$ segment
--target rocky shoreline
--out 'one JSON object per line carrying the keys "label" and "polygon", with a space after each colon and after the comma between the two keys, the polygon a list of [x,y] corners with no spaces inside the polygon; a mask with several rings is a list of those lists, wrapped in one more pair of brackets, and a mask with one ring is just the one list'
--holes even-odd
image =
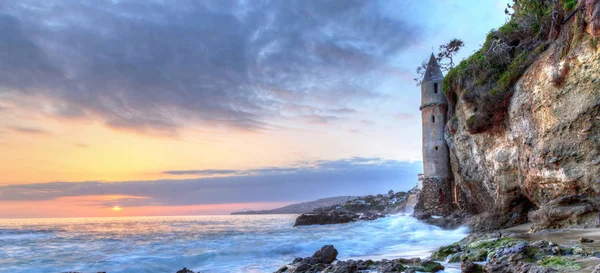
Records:
{"label": "rocky shoreline", "polygon": [[[497,231],[492,233],[482,233],[472,234],[460,241],[450,245],[441,247],[427,259],[415,258],[384,259],[379,261],[367,260],[349,260],[343,261],[337,260],[338,250],[332,245],[325,245],[314,253],[311,257],[297,258],[289,264],[283,266],[274,273],[318,273],[322,272],[343,273],[352,273],[375,272],[385,273],[400,272],[438,272],[446,269],[442,263],[453,264],[460,264],[461,272],[468,273],[485,273],[501,272],[524,273],[583,272],[600,273],[600,243],[593,239],[582,237],[570,244],[559,244],[555,242],[543,240],[533,241],[522,239],[519,233]],[[185,268],[175,273],[200,273]]]}
{"label": "rocky shoreline", "polygon": [[358,260],[336,261],[338,251],[331,245],[325,245],[319,250],[317,250],[313,256],[304,258],[297,258],[291,263],[280,268],[276,273],[306,273],[329,272],[340,273],[363,272],[436,272],[444,269],[444,266],[437,262],[428,260],[421,260],[420,258],[404,259],[396,259],[390,260],[384,259],[380,261],[366,260]]}
{"label": "rocky shoreline", "polygon": [[[444,270],[446,266],[455,264],[450,268],[457,268],[460,264],[461,272],[472,273],[484,272],[541,273],[567,272],[582,273],[600,273],[600,229],[567,229],[530,232],[531,225],[522,225],[514,228],[482,233],[473,233],[453,244],[441,247],[428,258],[407,258],[374,260],[337,260],[338,250],[332,245],[325,245],[309,257],[297,258],[280,268],[274,273],[318,273],[322,272],[339,273],[355,273],[378,272],[384,273],[399,272],[438,272]],[[202,273],[183,268],[174,273]]]}
{"label": "rocky shoreline", "polygon": [[510,233],[495,232],[491,233],[473,234],[458,242],[451,245],[442,247],[432,254],[431,259],[438,261],[446,261],[450,263],[461,263],[462,272],[536,272],[540,273],[559,272],[600,272],[600,247],[588,245],[595,241],[588,238],[579,238],[578,243],[571,246],[563,245],[550,241],[542,240],[530,241],[519,238],[518,234]]}
{"label": "rocky shoreline", "polygon": [[347,223],[356,221],[367,220],[373,220],[384,217],[387,214],[392,214],[412,211],[412,208],[416,202],[420,190],[416,187],[406,192],[399,192],[395,193],[391,190],[386,194],[371,195],[360,197],[344,202],[346,203],[320,208],[316,208],[310,213],[302,214],[298,216],[293,227],[299,226],[314,225],[337,224]]}

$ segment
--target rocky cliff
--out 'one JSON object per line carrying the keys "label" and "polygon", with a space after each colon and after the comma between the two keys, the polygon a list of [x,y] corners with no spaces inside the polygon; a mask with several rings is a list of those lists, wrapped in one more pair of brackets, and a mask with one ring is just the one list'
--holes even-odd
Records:
{"label": "rocky cliff", "polygon": [[491,32],[483,48],[448,74],[444,82],[446,95],[451,102],[446,134],[457,191],[462,193],[466,200],[458,209],[480,215],[472,223],[475,229],[492,229],[532,221],[535,228],[554,228],[566,226],[596,226],[600,207],[600,41],[596,36],[600,31],[600,0],[579,1],[580,11],[565,23],[572,11],[562,7],[563,1],[542,1],[548,5],[537,12],[531,8],[516,10],[511,21],[497,31]]}

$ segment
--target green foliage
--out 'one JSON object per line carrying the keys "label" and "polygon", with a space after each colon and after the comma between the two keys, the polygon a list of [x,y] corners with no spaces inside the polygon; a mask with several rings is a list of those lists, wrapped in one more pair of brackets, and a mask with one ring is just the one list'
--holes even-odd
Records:
{"label": "green foliage", "polygon": [[567,10],[572,10],[576,8],[578,4],[578,0],[562,0],[564,9]]}
{"label": "green foliage", "polygon": [[532,16],[536,18],[538,22],[544,21],[544,17],[548,16],[552,10],[552,1],[536,0],[518,0],[514,5],[515,12],[512,18],[519,17]]}
{"label": "green foliage", "polygon": [[[519,30],[520,28],[519,24],[514,21],[509,21],[504,25],[497,30],[502,34],[510,34],[515,32]],[[488,33],[488,39],[489,37],[490,33],[489,35]]]}
{"label": "green foliage", "polygon": [[500,92],[504,92],[508,91],[521,75],[528,64],[529,59],[526,52],[523,52],[511,63],[505,71],[501,74],[497,84],[498,86],[491,91],[492,95],[496,96],[500,94]]}
{"label": "green foliage", "polygon": [[540,265],[551,268],[561,271],[570,270],[576,270],[581,269],[581,268],[580,264],[572,260],[563,257],[557,256],[548,256],[550,257],[546,257],[539,262]]}
{"label": "green foliage", "polygon": [[468,59],[461,61],[459,65],[449,71],[444,79],[442,84],[444,93],[448,93],[451,87],[455,82],[459,81],[461,77],[465,76],[467,69],[476,66],[481,66],[484,62],[485,58],[481,49],[469,57]]}

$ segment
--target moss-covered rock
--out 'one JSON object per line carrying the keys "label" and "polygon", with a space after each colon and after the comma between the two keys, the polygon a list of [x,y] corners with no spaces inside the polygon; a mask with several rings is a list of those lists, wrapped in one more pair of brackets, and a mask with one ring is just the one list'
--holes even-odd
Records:
{"label": "moss-covered rock", "polygon": [[441,261],[447,260],[445,259],[452,254],[453,254],[457,253],[461,251],[461,248],[459,244],[456,243],[448,246],[444,246],[440,247],[437,251],[432,254],[431,259]]}
{"label": "moss-covered rock", "polygon": [[548,256],[550,257],[546,257],[538,262],[538,264],[542,266],[547,267],[561,271],[561,272],[581,269],[581,265],[571,259],[565,257],[559,256]]}
{"label": "moss-covered rock", "polygon": [[501,237],[503,238],[482,239],[471,242],[462,246],[456,243],[451,245],[442,247],[435,252],[434,253],[431,258],[435,260],[443,260],[448,259],[449,262],[453,263],[467,260],[469,261],[482,262],[487,260],[488,256],[509,247],[509,248],[517,245],[527,243],[523,240],[511,237]]}
{"label": "moss-covered rock", "polygon": [[487,262],[483,268],[485,272],[567,272],[581,269],[581,265],[573,259],[577,257],[589,255],[580,247],[567,248],[547,241],[539,241],[531,243],[525,240],[508,236],[498,238],[490,237],[494,234],[471,235],[457,243],[447,246],[441,247],[432,255],[432,259],[441,260],[447,260],[451,263],[461,262],[461,268],[464,268],[463,272],[481,272],[481,266],[477,266],[476,262]]}
{"label": "moss-covered rock", "polygon": [[446,268],[439,263],[431,261],[424,261],[426,262],[421,262],[420,264],[409,267],[410,269],[421,272],[435,272],[440,271],[445,269]]}

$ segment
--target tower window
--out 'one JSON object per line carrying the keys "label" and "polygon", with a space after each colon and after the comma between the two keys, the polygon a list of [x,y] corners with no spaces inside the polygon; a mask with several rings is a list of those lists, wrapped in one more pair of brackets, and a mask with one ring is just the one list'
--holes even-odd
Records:
{"label": "tower window", "polygon": [[435,150],[438,150],[438,146],[435,146]]}
{"label": "tower window", "polygon": [[435,123],[435,116],[432,116],[432,123]]}
{"label": "tower window", "polygon": [[438,83],[434,83],[434,93],[437,94],[438,92]]}

